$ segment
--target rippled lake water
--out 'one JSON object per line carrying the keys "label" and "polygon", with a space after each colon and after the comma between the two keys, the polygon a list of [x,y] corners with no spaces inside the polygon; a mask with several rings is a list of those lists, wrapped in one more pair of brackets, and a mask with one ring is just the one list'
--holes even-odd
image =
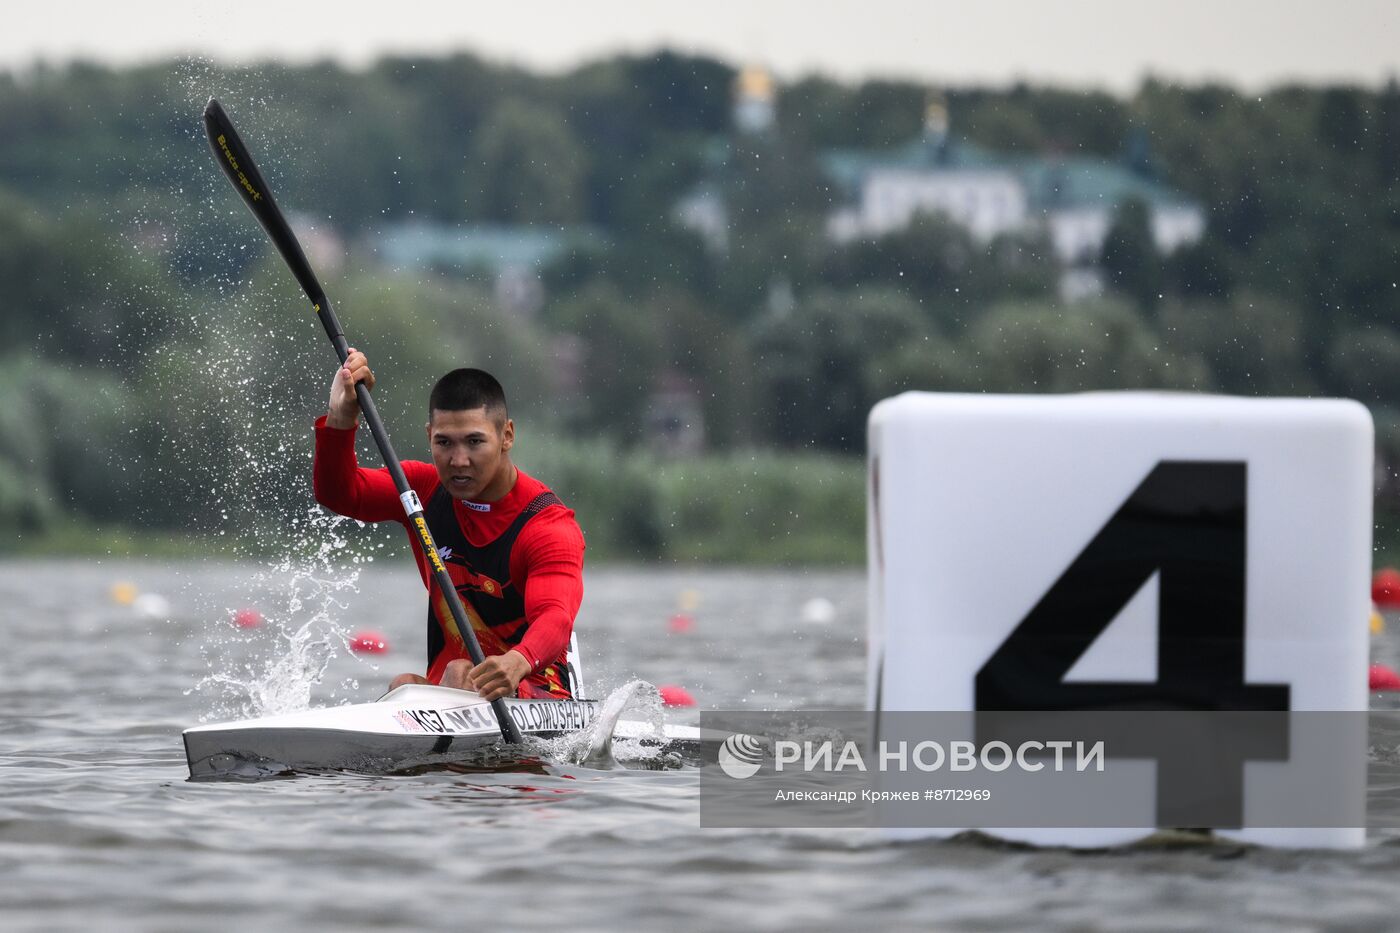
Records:
{"label": "rippled lake water", "polygon": [[[155,562],[0,563],[0,698],[0,930],[402,929],[782,929],[1157,930],[1400,929],[1400,835],[1374,833],[1365,849],[1347,852],[1271,850],[1166,837],[1132,847],[1086,852],[1013,846],[980,836],[894,845],[869,832],[700,830],[695,771],[600,771],[560,765],[525,774],[432,773],[409,776],[307,776],[252,784],[189,783],[179,735],[184,726],[256,712],[373,699],[393,674],[422,665],[424,598],[412,568],[369,565],[347,586],[343,573],[211,562],[178,568]],[[595,695],[634,678],[683,686],[710,708],[857,708],[864,699],[864,582],[856,573],[601,568],[589,571],[584,613],[585,671]],[[393,650],[370,661],[344,651],[344,635],[364,627],[384,632]],[[698,601],[691,631],[675,634],[667,624],[688,589]],[[836,605],[830,624],[802,622],[802,605],[818,595]],[[230,614],[254,606],[268,618],[259,628],[236,629]],[[129,582],[148,598],[131,607],[110,598],[116,583]],[[1377,641],[1377,658],[1394,664],[1400,642],[1392,633]]]}

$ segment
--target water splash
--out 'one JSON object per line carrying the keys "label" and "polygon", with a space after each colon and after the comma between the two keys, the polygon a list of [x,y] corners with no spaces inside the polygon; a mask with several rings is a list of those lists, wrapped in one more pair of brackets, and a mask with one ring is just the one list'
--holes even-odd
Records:
{"label": "water splash", "polygon": [[[265,625],[249,634],[226,629],[233,608],[226,607],[210,616],[213,630],[199,646],[209,672],[185,693],[215,693],[214,708],[200,720],[269,716],[310,709],[312,690],[323,682],[328,666],[348,648],[352,633],[339,621],[349,604],[348,599],[359,591],[360,564],[373,558],[352,555],[348,572],[343,568],[348,541],[338,528],[350,519],[330,516],[312,508],[303,524],[307,537],[320,542],[310,557],[281,556],[253,577],[254,589],[264,592],[273,609],[264,613]],[[358,681],[349,678],[342,686],[348,693],[358,689]]]}
{"label": "water splash", "polygon": [[663,705],[658,689],[652,684],[642,680],[633,680],[610,692],[600,705],[598,716],[588,728],[578,732],[539,742],[543,749],[543,757],[557,763],[582,765],[603,769],[626,767],[663,767],[667,765],[664,748],[666,741]]}

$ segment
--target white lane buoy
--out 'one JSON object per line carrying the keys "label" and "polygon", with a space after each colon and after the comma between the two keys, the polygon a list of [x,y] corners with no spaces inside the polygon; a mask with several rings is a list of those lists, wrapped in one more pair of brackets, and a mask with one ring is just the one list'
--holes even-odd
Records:
{"label": "white lane buoy", "polygon": [[815,597],[806,601],[801,608],[801,617],[802,621],[809,624],[826,625],[832,623],[836,616],[836,608],[832,601],[823,597]]}
{"label": "white lane buoy", "polygon": [[131,604],[134,611],[140,616],[151,619],[165,619],[169,617],[171,609],[169,601],[163,596],[153,593],[146,593],[137,596]]}

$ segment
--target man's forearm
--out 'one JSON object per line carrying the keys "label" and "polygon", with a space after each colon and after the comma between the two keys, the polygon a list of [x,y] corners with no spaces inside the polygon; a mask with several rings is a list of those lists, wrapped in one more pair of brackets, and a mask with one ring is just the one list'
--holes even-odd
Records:
{"label": "man's forearm", "polygon": [[402,518],[402,511],[392,479],[384,470],[367,470],[359,468],[354,446],[356,433],[350,429],[336,429],[327,418],[318,422],[315,434],[315,449],[313,463],[313,491],[317,502],[336,513],[363,521],[374,522]]}

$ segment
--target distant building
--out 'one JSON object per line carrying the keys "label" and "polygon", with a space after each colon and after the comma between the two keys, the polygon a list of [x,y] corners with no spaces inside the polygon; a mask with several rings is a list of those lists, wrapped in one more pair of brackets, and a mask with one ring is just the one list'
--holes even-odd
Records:
{"label": "distant building", "polygon": [[754,134],[766,132],[774,125],[776,118],[776,87],[771,75],[762,67],[750,66],[740,71],[734,82],[732,120],[737,131]]}
{"label": "distant building", "polygon": [[674,371],[661,374],[651,394],[646,417],[646,432],[649,444],[660,455],[672,458],[679,458],[697,455],[703,451],[705,443],[705,423],[699,392],[691,380]]}
{"label": "distant building", "polygon": [[[985,243],[1003,234],[1044,231],[1065,270],[1060,289],[1067,299],[1080,298],[1103,289],[1096,265],[1118,207],[1135,198],[1147,205],[1156,246],[1164,255],[1202,238],[1206,227],[1205,211],[1199,203],[1152,178],[1142,136],[1132,158],[1123,162],[1083,156],[1013,156],[995,153],[951,136],[947,103],[936,97],[926,108],[922,137],[889,151],[834,150],[823,153],[820,159],[836,190],[838,203],[827,220],[827,234],[836,243],[882,236],[904,229],[920,214],[942,214]],[[677,222],[701,234],[711,247],[722,252],[728,245],[728,216],[721,183],[729,147],[713,142],[707,157],[713,167],[711,176],[678,201],[672,213]],[[762,82],[747,71],[736,82],[735,131],[748,132],[751,100],[763,99],[772,119],[774,93],[771,81]]]}
{"label": "distant building", "polygon": [[[710,141],[702,154],[712,177],[702,182],[676,202],[672,210],[672,219],[682,226],[698,233],[712,250],[719,253],[727,252],[729,244],[729,220],[721,179],[731,156],[729,140],[718,138]],[[751,65],[740,71],[733,81],[731,119],[736,135],[759,136],[770,131],[776,121],[776,88],[774,80],[765,69]]]}
{"label": "distant building", "polygon": [[941,213],[985,243],[1002,234],[1044,230],[1063,268],[1060,290],[1066,300],[1076,300],[1101,292],[1104,285],[1096,265],[1119,206],[1132,199],[1140,200],[1147,206],[1155,245],[1164,255],[1203,237],[1206,213],[1200,204],[1150,177],[1141,167],[1146,160],[1135,160],[1136,167],[1099,158],[1060,155],[1020,157],[1001,155],[949,137],[946,107],[935,101],[927,111],[923,138],[888,153],[828,152],[823,161],[846,202],[829,217],[828,234],[837,242],[884,235],[904,228],[920,213]]}
{"label": "distant building", "polygon": [[728,211],[721,185],[713,181],[704,181],[680,198],[673,207],[671,217],[677,224],[698,234],[712,251],[722,254],[729,250],[729,222]]}
{"label": "distant building", "polygon": [[983,241],[1026,227],[1031,211],[1028,194],[1019,175],[982,151],[950,143],[946,105],[937,100],[926,107],[924,137],[893,152],[831,151],[821,158],[844,203],[828,219],[828,234],[837,242],[885,235],[905,228],[919,213],[941,213]]}
{"label": "distant building", "polygon": [[533,314],[542,306],[545,298],[542,276],[545,267],[575,248],[598,242],[602,238],[590,228],[563,228],[411,222],[387,226],[372,242],[371,248],[385,264],[402,269],[448,269],[466,274],[483,273],[492,276],[497,301],[502,307],[518,313]]}

